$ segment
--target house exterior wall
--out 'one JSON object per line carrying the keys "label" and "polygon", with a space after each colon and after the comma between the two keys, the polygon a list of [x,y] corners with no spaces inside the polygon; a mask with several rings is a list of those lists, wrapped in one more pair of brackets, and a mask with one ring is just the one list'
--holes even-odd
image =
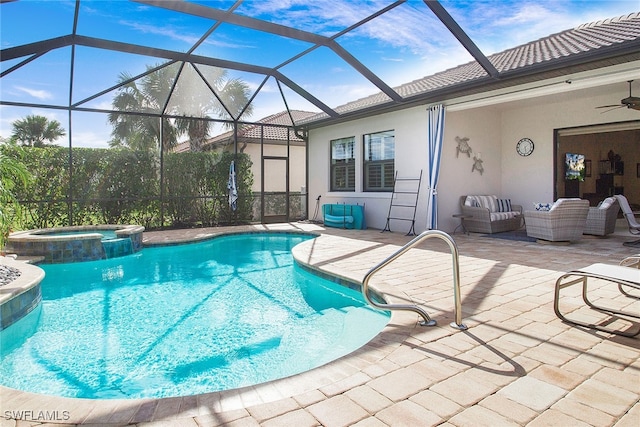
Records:
{"label": "house exterior wall", "polygon": [[[291,145],[289,148],[289,184],[291,192],[300,192],[305,185],[306,171],[305,165],[306,161],[305,157],[306,153],[305,147],[300,145]],[[252,190],[255,192],[261,192],[261,176],[262,172],[261,157],[262,153],[260,144],[250,143],[244,148],[243,152],[251,157],[253,163],[251,169],[254,179]],[[266,191],[273,191],[272,185],[279,187],[281,182],[284,187],[284,161],[276,168],[266,168],[265,175]],[[264,144],[264,156],[287,157],[287,146],[283,144]],[[284,188],[278,188],[279,191],[284,191]]]}
{"label": "house exterior wall", "polygon": [[[628,95],[623,84],[612,85],[610,91],[591,91],[586,89],[489,106],[447,112],[438,193],[438,229],[451,232],[460,222],[451,216],[459,211],[459,196],[467,194],[491,194],[512,199],[512,203],[521,204],[526,211],[536,202],[550,202],[554,200],[554,129],[633,120],[639,119],[639,111],[620,108],[604,114],[595,107],[614,103]],[[390,193],[362,192],[362,144],[364,134],[395,129],[395,167],[399,177],[417,177],[422,169],[423,176],[417,209],[415,230],[417,234],[426,229],[426,199],[428,166],[427,139],[427,106],[421,106],[310,130],[309,148],[309,201],[321,196],[320,204],[330,203],[365,204],[365,216],[368,228],[384,229],[389,209]],[[330,140],[351,136],[356,136],[356,192],[330,192]],[[480,152],[485,172],[472,171],[473,159],[464,154],[456,155],[456,137],[467,137],[474,153]],[[534,152],[528,158],[518,155],[515,148],[517,141],[524,137],[531,138],[535,144]],[[392,231],[408,231],[411,223],[391,222]]]}
{"label": "house exterior wall", "polygon": [[[384,229],[389,211],[391,193],[362,192],[362,166],[363,134],[391,129],[395,130],[395,168],[401,178],[417,178],[422,170],[422,179],[416,214],[416,233],[426,229],[427,190],[429,173],[427,143],[427,107],[416,107],[405,110],[312,130],[310,134],[309,154],[310,158],[309,189],[310,201],[321,195],[321,204],[330,203],[364,204],[367,226],[371,228]],[[492,192],[499,193],[501,183],[500,172],[500,115],[492,109],[478,109],[471,111],[447,113],[438,189],[439,219],[439,229],[451,231],[457,224],[451,215],[458,212],[457,205],[459,196],[463,194]],[[337,138],[356,136],[356,192],[329,192],[330,176],[330,141]],[[480,151],[485,173],[473,172],[473,158],[461,153],[457,155],[455,136],[469,138],[469,144],[475,153]],[[409,221],[391,221],[391,231],[408,231],[411,226]],[[410,209],[391,216],[401,216],[406,212],[410,216]]]}
{"label": "house exterior wall", "polygon": [[[333,203],[364,204],[367,227],[383,230],[389,209],[390,193],[382,192],[363,192],[363,169],[362,165],[363,151],[363,134],[391,130],[395,130],[395,168],[400,177],[414,178],[419,176],[421,168],[427,174],[427,147],[425,142],[427,137],[425,106],[379,115],[310,131],[309,148],[309,201],[321,196],[320,204]],[[330,141],[341,138],[355,136],[356,176],[356,192],[330,192]],[[423,229],[427,219],[418,218],[421,212],[425,212],[426,196],[422,188],[426,188],[424,175],[418,203],[417,224]],[[408,231],[410,223],[399,223],[391,230]]]}

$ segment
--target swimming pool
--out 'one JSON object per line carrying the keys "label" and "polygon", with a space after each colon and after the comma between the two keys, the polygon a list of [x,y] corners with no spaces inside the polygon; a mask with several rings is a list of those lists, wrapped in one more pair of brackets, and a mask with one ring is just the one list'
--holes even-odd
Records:
{"label": "swimming pool", "polygon": [[[389,315],[368,307],[358,292],[307,272],[294,263],[291,253],[293,246],[311,237],[306,235],[254,233],[221,237],[204,242],[147,249],[126,257],[80,263],[44,265],[46,276],[42,283],[42,307],[2,332],[3,349],[0,384],[20,390],[71,397],[94,398],[134,398],[188,395],[238,388],[289,376],[314,368],[349,353],[365,344],[381,331],[388,322]],[[36,329],[25,339],[19,340],[20,330]]]}

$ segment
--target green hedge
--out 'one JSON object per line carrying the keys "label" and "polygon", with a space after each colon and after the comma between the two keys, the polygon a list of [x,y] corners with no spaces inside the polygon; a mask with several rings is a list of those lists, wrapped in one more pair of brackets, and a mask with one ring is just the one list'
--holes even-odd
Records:
{"label": "green hedge", "polygon": [[[103,223],[118,224],[130,223],[143,225],[149,229],[164,227],[206,226],[251,221],[253,208],[251,161],[247,154],[217,153],[210,152],[165,154],[161,160],[159,154],[125,149],[104,149],[51,147],[39,148],[2,145],[0,149],[5,155],[19,159],[34,177],[27,185],[18,185],[15,194],[22,209],[13,219],[13,230],[70,225],[83,225]],[[227,184],[230,161],[236,159],[237,182],[239,198],[237,211],[233,212],[229,209]]]}

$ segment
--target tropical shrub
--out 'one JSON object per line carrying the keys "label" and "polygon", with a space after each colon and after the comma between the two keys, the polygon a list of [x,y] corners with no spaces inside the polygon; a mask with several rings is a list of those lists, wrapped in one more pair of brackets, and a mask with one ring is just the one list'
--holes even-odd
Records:
{"label": "tropical shrub", "polygon": [[[105,223],[130,223],[139,224],[151,229],[169,225],[177,227],[206,226],[250,221],[252,217],[251,187],[253,183],[250,158],[245,154],[198,152],[165,154],[162,160],[164,170],[160,170],[161,160],[158,153],[121,148],[117,149],[68,148],[56,147],[36,148],[5,144],[0,147],[5,162],[13,162],[32,172],[33,178],[23,184],[12,187],[16,207],[11,218],[4,221],[17,229]],[[232,212],[227,204],[229,164],[234,157],[236,161],[238,192],[240,196],[237,210]],[[164,185],[161,192],[161,179]]]}
{"label": "tropical shrub", "polygon": [[[7,238],[17,217],[19,217],[20,206],[16,198],[15,193],[19,188],[27,185],[31,177],[24,165],[19,159],[11,157],[0,151],[0,251],[5,247]],[[20,147],[15,146],[16,153],[20,152]]]}

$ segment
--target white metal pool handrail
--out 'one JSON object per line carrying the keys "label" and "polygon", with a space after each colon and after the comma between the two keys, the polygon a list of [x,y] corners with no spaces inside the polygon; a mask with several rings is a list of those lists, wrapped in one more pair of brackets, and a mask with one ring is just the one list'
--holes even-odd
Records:
{"label": "white metal pool handrail", "polygon": [[462,323],[461,314],[460,288],[459,269],[459,258],[457,246],[452,238],[446,233],[439,230],[428,230],[423,232],[405,245],[393,254],[372,268],[364,277],[361,289],[363,295],[366,301],[374,307],[384,310],[402,310],[413,311],[419,314],[424,320],[420,325],[429,326],[433,326],[437,324],[435,320],[430,318],[427,312],[422,308],[416,305],[406,304],[396,304],[380,303],[373,300],[369,295],[369,282],[372,276],[389,264],[420,243],[424,240],[435,237],[442,239],[448,244],[452,254],[453,268],[454,311],[455,321],[449,324],[452,327],[461,330],[466,330],[467,326]]}

